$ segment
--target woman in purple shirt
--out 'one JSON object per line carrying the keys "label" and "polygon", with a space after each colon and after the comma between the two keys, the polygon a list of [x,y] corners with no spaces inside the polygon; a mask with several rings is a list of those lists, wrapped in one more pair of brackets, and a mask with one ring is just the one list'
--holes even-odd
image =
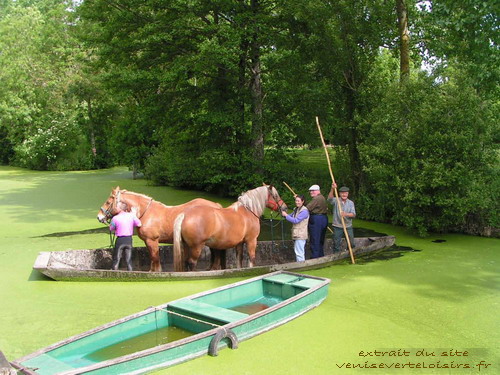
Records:
{"label": "woman in purple shirt", "polygon": [[287,215],[286,211],[282,211],[282,215],[286,218],[286,220],[293,224],[292,229],[292,238],[294,241],[294,249],[296,256],[296,261],[299,262],[305,261],[305,244],[308,237],[308,230],[309,212],[305,205],[305,199],[303,195],[298,195],[294,197],[296,206],[291,214]]}
{"label": "woman in purple shirt", "polygon": [[131,262],[132,254],[132,239],[134,227],[141,227],[142,223],[136,216],[134,213],[125,211],[127,207],[125,203],[119,203],[117,209],[118,214],[113,217],[110,224],[110,231],[115,233],[117,238],[116,239],[114,248],[112,270],[118,270],[119,265],[123,252],[125,253],[125,260],[129,271],[132,271],[132,266]]}

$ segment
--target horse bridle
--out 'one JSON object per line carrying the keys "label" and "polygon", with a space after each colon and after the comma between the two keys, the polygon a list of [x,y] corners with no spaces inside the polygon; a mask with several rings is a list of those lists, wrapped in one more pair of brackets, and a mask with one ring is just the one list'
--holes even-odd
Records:
{"label": "horse bridle", "polygon": [[[273,193],[273,189],[272,191],[273,186],[271,185],[269,185],[267,186],[268,190],[268,197],[266,202],[266,206],[269,204],[274,206],[275,204],[281,211],[281,209],[283,206],[284,202],[280,197],[279,201],[276,196]],[[270,199],[271,197],[272,199],[272,200]]]}
{"label": "horse bridle", "polygon": [[113,193],[113,202],[106,210],[105,208],[101,206],[100,209],[104,214],[106,219],[106,222],[110,222],[111,218],[113,217],[112,212],[118,205],[120,201],[120,198],[121,192],[119,189],[115,196]]}

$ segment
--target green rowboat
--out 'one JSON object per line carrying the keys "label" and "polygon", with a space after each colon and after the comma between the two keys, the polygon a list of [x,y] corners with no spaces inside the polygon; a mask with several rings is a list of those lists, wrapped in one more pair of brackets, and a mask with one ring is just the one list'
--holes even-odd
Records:
{"label": "green rowboat", "polygon": [[62,341],[12,362],[11,365],[22,373],[31,375],[78,374],[141,374],[177,364],[207,354],[216,356],[219,349],[228,346],[235,350],[240,342],[281,325],[301,315],[320,304],[327,296],[330,279],[282,271],[278,271],[187,297],[139,312]]}

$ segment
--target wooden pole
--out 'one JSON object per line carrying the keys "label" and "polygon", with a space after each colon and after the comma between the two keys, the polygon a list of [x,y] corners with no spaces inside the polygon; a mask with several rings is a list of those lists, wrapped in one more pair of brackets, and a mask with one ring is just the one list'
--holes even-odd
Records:
{"label": "wooden pole", "polygon": [[[340,202],[340,198],[339,198],[336,186],[334,190],[336,196],[337,204],[346,240],[351,258],[352,264],[355,264],[355,260],[346,226],[344,220],[342,208]],[[331,178],[333,183],[336,184],[335,181],[332,169],[329,155],[323,136],[318,116],[316,116],[316,122],[323,147],[325,152],[328,165]]]}
{"label": "wooden pole", "polygon": [[[297,195],[293,190],[287,183],[283,181],[283,182],[285,185],[290,191],[293,195],[295,198]],[[329,227],[327,227],[328,230],[332,233],[333,233],[332,229]]]}
{"label": "wooden pole", "polygon": [[287,183],[283,181],[284,185],[288,188],[295,198],[297,195],[293,190]]}

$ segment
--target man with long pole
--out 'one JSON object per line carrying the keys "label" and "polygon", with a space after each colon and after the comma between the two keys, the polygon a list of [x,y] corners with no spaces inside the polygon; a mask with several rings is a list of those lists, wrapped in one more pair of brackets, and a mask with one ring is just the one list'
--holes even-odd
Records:
{"label": "man with long pole", "polygon": [[333,248],[333,252],[341,252],[341,242],[344,232],[341,216],[343,217],[345,226],[347,231],[350,243],[353,244],[354,240],[352,220],[356,215],[354,202],[348,199],[349,192],[349,188],[343,186],[338,191],[340,199],[334,199],[334,189],[338,188],[334,182],[328,196],[328,201],[333,207],[333,222],[332,224],[334,229]]}

